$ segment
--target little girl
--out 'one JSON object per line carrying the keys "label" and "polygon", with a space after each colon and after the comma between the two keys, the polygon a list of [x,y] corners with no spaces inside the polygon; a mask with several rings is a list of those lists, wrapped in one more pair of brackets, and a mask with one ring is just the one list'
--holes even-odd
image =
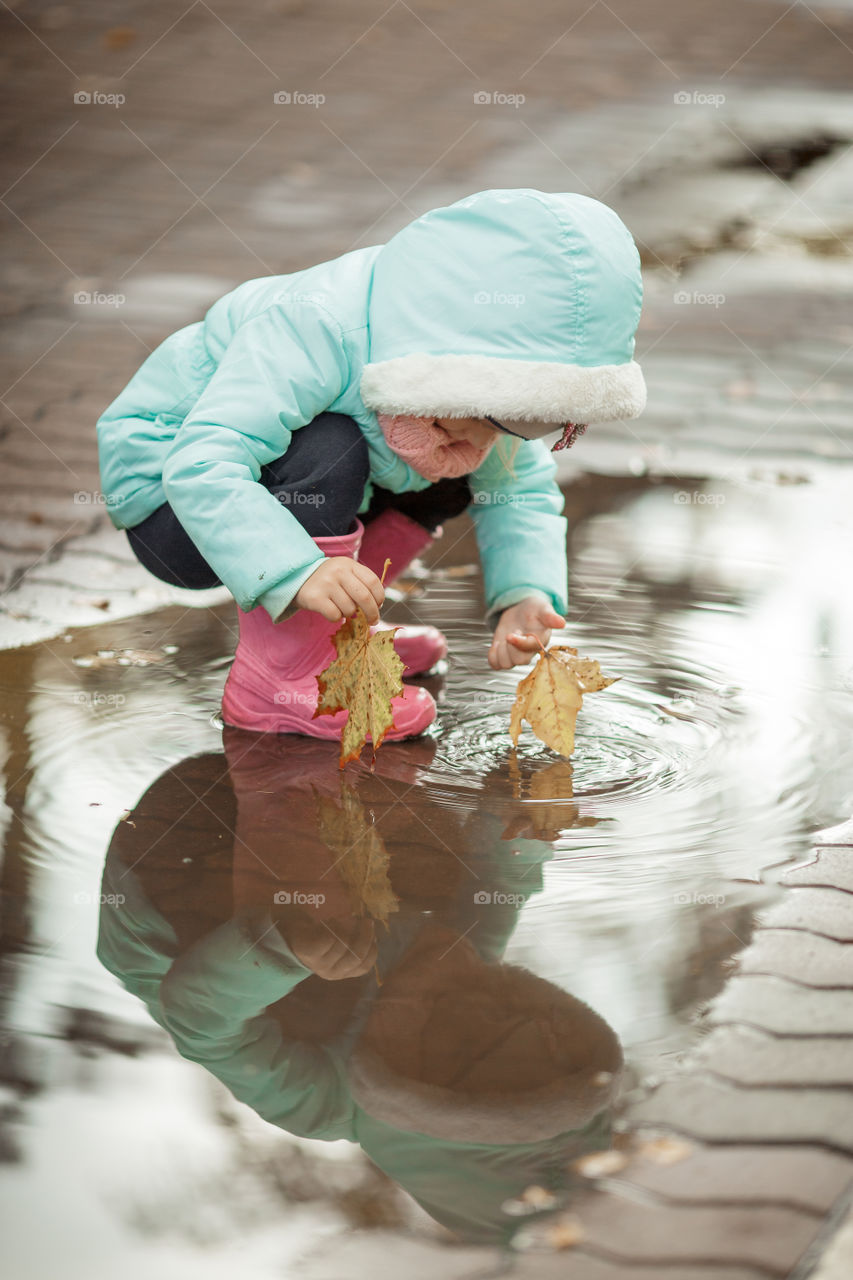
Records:
{"label": "little girl", "polygon": [[[330,636],[358,607],[376,627],[385,594],[379,576],[388,557],[391,581],[442,532],[442,522],[470,507],[482,560],[487,615],[495,630],[488,661],[497,670],[527,662],[567,612],[566,523],[553,461],[543,439],[558,431],[563,447],[590,422],[636,417],[646,404],[643,374],[632,356],[642,297],[639,255],[628,229],[610,208],[586,196],[524,189],[482,191],[415,219],[390,240],[287,275],[249,280],[215,302],[203,320],[176,331],[153,352],[97,423],[102,485],[111,519],[126,534],[140,562],[164,582],[197,590],[225,583],[237,601],[241,634],[223,698],[224,722],[245,729],[338,738],[348,712],[314,718],[318,675],[336,655]],[[447,651],[443,635],[434,628],[403,627],[394,640],[409,675],[427,670]],[[420,686],[403,686],[388,740],[418,735],[436,717],[434,699]]]}

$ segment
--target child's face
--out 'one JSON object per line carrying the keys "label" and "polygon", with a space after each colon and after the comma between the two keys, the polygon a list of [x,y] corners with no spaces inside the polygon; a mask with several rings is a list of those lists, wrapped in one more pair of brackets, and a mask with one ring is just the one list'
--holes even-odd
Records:
{"label": "child's face", "polygon": [[444,429],[453,440],[462,440],[479,449],[487,446],[501,433],[484,418],[436,418],[435,422]]}

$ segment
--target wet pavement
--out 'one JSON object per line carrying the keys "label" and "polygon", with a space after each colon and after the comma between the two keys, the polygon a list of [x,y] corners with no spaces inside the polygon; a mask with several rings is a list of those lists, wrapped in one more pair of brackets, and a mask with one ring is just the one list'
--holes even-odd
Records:
{"label": "wet pavement", "polygon": [[[288,0],[251,10],[158,4],[6,11],[8,121],[2,449],[0,720],[2,875],[2,1254],[13,1280],[113,1275],[361,1277],[458,1275],[701,1280],[849,1275],[851,1173],[853,742],[853,618],[849,604],[853,250],[853,13],[833,8],[724,1],[706,15],[664,4],[541,6],[533,23],[513,5],[308,5]],[[620,680],[584,703],[571,764],[525,734],[515,754],[506,733],[517,674],[490,671],[471,526],[455,520],[386,616],[442,626],[452,659],[426,682],[440,705],[434,731],[340,774],[332,744],[223,732],[217,708],[237,633],[228,594],[172,592],[142,572],[108,522],[98,490],[93,421],[154,344],[240,280],[383,241],[415,215],[470,191],[504,185],[585,191],[615,205],[643,253],[646,299],[637,347],[650,401],[641,420],[596,426],[562,462],[570,529],[570,625],[565,638]],[[372,971],[332,983],[295,967],[288,948],[368,930],[379,944]],[[323,107],[276,108],[271,94],[285,87],[327,92]],[[525,93],[518,107],[471,101],[482,90]]]}
{"label": "wet pavement", "polygon": [[[772,1275],[804,1249],[848,1181],[853,1132],[845,1132],[849,1025],[837,992],[840,943],[853,936],[838,883],[847,863],[808,865],[811,835],[848,805],[853,687],[847,608],[834,586],[844,558],[813,571],[831,527],[843,545],[852,519],[838,475],[805,484],[695,482],[582,474],[567,491],[575,620],[569,639],[621,680],[584,703],[572,762],[560,761],[527,732],[515,753],[506,734],[516,675],[490,671],[472,534],[462,517],[430,552],[430,574],[406,581],[387,617],[443,624],[454,656],[427,684],[439,701],[439,721],[427,739],[382,747],[375,766],[338,769],[335,744],[221,730],[217,707],[235,636],[230,605],[202,616],[178,608],[74,632],[0,655],[8,804],[5,950],[7,1127],[6,1242],[29,1275],[58,1266],[57,1236],[33,1245],[28,1206],[87,1151],[63,1240],[90,1274],[132,1248],[139,1261],[225,1269],[236,1247],[260,1276],[299,1256],[299,1275],[368,1274],[378,1249],[412,1269],[483,1267],[469,1245],[448,1257],[435,1223],[451,1226],[493,1259],[498,1242],[528,1221],[502,1207],[543,1182],[561,1214],[579,1212],[586,1239],[578,1259],[657,1257],[681,1220],[715,1261],[749,1263]],[[486,1097],[512,1098],[513,1128],[500,1106],[487,1123],[508,1131],[498,1179],[462,1139],[468,1120],[451,1110],[420,1155],[398,1150],[386,1130],[415,1104],[406,1098],[378,1103],[342,1067],[365,1042],[404,1078],[450,1081],[474,1107],[479,1070],[491,1072]],[[293,911],[344,937],[359,912],[376,921],[377,971],[333,984],[305,974],[290,994],[269,939],[279,896],[289,894]],[[529,1014],[500,1053],[493,1042],[508,1002],[544,1000],[559,1031],[556,1045]],[[653,1128],[712,1142],[705,1163],[676,1149],[673,1168],[643,1157]],[[633,1161],[592,1198],[570,1162],[598,1149]],[[722,1237],[706,1202],[720,1186],[752,1243]],[[684,1068],[702,1024],[700,1085],[654,1082]],[[791,919],[781,882],[830,899]],[[775,1055],[767,1036],[815,1037],[799,1059]],[[260,1006],[276,1007],[275,1043],[259,1033]],[[741,976],[724,987],[731,961],[753,938]],[[764,1146],[788,1138],[786,1176]],[[350,1118],[378,1107],[381,1135]],[[465,1160],[469,1208],[449,1172]],[[622,1234],[615,1235],[604,1201],[616,1195]],[[453,1209],[422,1187],[425,1176],[445,1188]],[[613,1091],[619,1044],[625,1061],[618,1101]],[[285,1131],[276,1141],[258,1120],[250,1108]],[[602,1079],[590,1103],[585,1077]]]}

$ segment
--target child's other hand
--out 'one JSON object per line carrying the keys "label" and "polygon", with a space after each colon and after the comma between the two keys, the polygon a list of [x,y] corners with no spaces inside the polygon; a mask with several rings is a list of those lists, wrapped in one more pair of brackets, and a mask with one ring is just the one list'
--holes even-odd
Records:
{"label": "child's other hand", "polygon": [[362,975],[368,972],[376,962],[377,950],[374,922],[369,918],[334,919],[327,922],[312,919],[300,910],[280,917],[276,925],[290,949],[301,963],[325,980],[334,981]]}
{"label": "child's other hand", "polygon": [[507,608],[500,616],[488,656],[489,665],[495,670],[505,670],[519,664],[526,664],[539,649],[537,640],[546,646],[550,638],[552,628],[562,628],[565,624],[565,619],[555,612],[551,605],[537,597],[529,597]]}
{"label": "child's other hand", "polygon": [[369,624],[373,625],[379,621],[379,608],[384,601],[385,593],[380,579],[371,569],[346,556],[327,558],[301,586],[294,599],[299,607],[317,612],[330,621],[337,622],[354,614],[357,608],[361,607]]}

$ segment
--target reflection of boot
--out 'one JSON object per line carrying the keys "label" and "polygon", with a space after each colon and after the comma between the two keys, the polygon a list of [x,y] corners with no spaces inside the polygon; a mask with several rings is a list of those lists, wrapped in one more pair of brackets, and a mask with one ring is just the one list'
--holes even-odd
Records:
{"label": "reflection of boot", "polygon": [[[381,577],[385,559],[391,559],[386,585],[397,578],[419,554],[435,540],[439,533],[433,534],[401,512],[388,508],[366,526],[359,554],[359,560]],[[397,631],[394,641],[395,650],[406,665],[405,675],[425,673],[447,654],[447,641],[442,632],[433,626],[404,625]],[[373,630],[388,629],[388,624],[380,623]]]}
{"label": "reflection of boot", "polygon": [[[293,733],[339,740],[348,714],[346,710],[313,719],[318,699],[317,677],[337,656],[331,637],[341,624],[330,622],[314,611],[300,609],[283,621],[274,623],[263,608],[258,607],[248,613],[239,610],[240,638],[224,691],[222,713],[226,724],[260,732]],[[436,705],[426,689],[405,686],[402,694],[392,700],[393,724],[385,739],[396,740],[421,734],[436,717]],[[353,533],[313,539],[327,556],[356,556],[364,529],[359,520]]]}

